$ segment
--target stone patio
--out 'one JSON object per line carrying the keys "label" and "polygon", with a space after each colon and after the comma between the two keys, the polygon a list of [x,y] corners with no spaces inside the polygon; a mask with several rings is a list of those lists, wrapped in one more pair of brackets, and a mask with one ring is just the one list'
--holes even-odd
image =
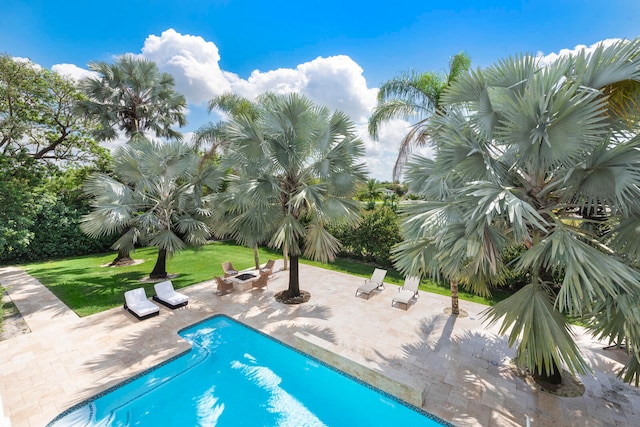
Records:
{"label": "stone patio", "polygon": [[191,298],[188,306],[172,311],[162,306],[159,316],[139,322],[120,307],[80,319],[35,279],[18,268],[0,268],[0,282],[22,313],[32,332],[0,342],[0,427],[5,416],[13,427],[45,425],[66,409],[132,376],[188,349],[189,345],[176,334],[180,329],[216,314],[225,314],[291,345],[315,350],[354,371],[353,375],[367,376],[391,393],[399,393],[394,384],[404,384],[422,395],[424,409],[458,426],[525,426],[527,414],[533,426],[640,426],[640,391],[621,382],[615,375],[627,356],[619,349],[603,350],[604,343],[596,342],[576,327],[578,344],[595,372],[580,378],[586,390],[581,397],[558,397],[537,391],[512,373],[507,363],[513,355],[504,337],[497,336],[495,328],[484,328],[480,314],[486,307],[461,300],[461,307],[469,317],[452,317],[443,311],[451,303],[448,297],[421,292],[421,297],[406,310],[391,306],[391,298],[397,287],[393,285],[367,299],[354,296],[356,287],[363,282],[361,278],[305,265],[300,266],[301,288],[311,292],[311,302],[296,306],[286,306],[275,301],[273,295],[287,286],[288,274],[279,262],[267,289],[216,295],[214,280],[180,289]]}

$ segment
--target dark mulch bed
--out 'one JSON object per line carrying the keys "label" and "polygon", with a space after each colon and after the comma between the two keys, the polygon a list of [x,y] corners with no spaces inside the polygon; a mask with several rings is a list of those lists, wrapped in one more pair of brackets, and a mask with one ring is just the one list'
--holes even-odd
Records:
{"label": "dark mulch bed", "polygon": [[289,294],[288,290],[284,290],[275,294],[276,301],[286,304],[300,304],[308,302],[310,299],[311,295],[309,292],[301,290],[299,296],[291,297]]}

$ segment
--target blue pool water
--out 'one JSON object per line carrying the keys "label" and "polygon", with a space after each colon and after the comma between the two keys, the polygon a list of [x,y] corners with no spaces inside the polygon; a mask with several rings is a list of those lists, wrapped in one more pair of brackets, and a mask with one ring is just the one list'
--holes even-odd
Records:
{"label": "blue pool water", "polygon": [[414,410],[391,397],[362,384],[266,336],[227,317],[217,316],[182,331],[180,335],[193,344],[191,351],[138,377],[108,392],[66,411],[48,425],[53,426],[296,426],[440,426],[449,424]]}

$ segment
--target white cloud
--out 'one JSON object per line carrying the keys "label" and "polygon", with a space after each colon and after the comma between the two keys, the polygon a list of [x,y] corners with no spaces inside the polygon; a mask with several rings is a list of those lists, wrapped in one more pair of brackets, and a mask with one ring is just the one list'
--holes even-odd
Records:
{"label": "white cloud", "polygon": [[64,63],[62,64],[57,64],[52,67],[53,71],[61,75],[72,78],[74,80],[78,81],[88,77],[97,77],[97,73],[77,66],[73,64]]}
{"label": "white cloud", "polygon": [[326,106],[334,110],[340,110],[346,113],[356,122],[366,121],[376,103],[377,89],[368,88],[361,67],[349,57],[344,55],[339,55],[326,58],[319,57],[311,61],[299,65],[294,69],[280,69],[264,72],[255,70],[246,81],[235,76],[231,81],[231,87],[233,91],[249,98],[253,98],[262,93],[269,91],[280,94],[295,92],[304,95],[318,104]]}
{"label": "white cloud", "polygon": [[29,58],[21,57],[11,57],[12,60],[18,63],[23,63],[28,65],[34,69],[35,70],[41,70],[43,67],[38,64],[32,62]]}
{"label": "white cloud", "polygon": [[579,52],[584,50],[587,54],[593,52],[599,45],[609,46],[623,40],[618,38],[612,38],[610,39],[606,39],[593,44],[588,47],[585,45],[578,45],[571,49],[566,48],[561,50],[557,53],[553,52],[545,55],[543,52],[538,52],[536,56],[539,60],[540,65],[547,65],[554,62],[559,58],[577,54]]}
{"label": "white cloud", "polygon": [[142,56],[156,63],[160,69],[173,75],[175,79],[177,90],[185,95],[189,103],[198,105],[205,103],[212,98],[230,89],[229,80],[219,66],[220,55],[217,46],[212,42],[207,42],[201,36],[183,35],[172,29],[163,32],[160,36],[152,35],[148,36],[142,49]]}
{"label": "white cloud", "polygon": [[319,104],[343,111],[357,121],[366,120],[375,104],[377,90],[368,88],[361,67],[348,56],[340,55],[326,58],[320,57],[299,65],[295,69],[283,68],[263,72],[255,69],[246,80],[231,72],[221,70],[219,66],[220,56],[218,48],[214,43],[197,36],[181,34],[170,28],[159,36],[151,35],[147,38],[142,49],[142,56],[157,63],[161,70],[171,73],[176,80],[176,88],[187,97],[189,104],[202,104],[217,95],[229,90],[252,99],[265,92],[269,91],[280,94],[293,92],[302,94]]}

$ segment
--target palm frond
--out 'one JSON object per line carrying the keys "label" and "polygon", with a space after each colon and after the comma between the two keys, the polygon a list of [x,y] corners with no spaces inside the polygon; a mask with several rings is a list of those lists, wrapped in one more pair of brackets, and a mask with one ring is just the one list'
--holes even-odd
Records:
{"label": "palm frond", "polygon": [[581,355],[567,321],[563,315],[554,308],[552,293],[548,286],[541,284],[529,284],[513,295],[482,312],[485,320],[490,326],[502,319],[499,333],[509,335],[509,346],[517,345],[516,360],[519,366],[527,368],[532,371],[537,370],[537,373],[550,375],[555,372],[555,367],[566,366],[570,372],[582,374],[591,371],[588,365]]}

